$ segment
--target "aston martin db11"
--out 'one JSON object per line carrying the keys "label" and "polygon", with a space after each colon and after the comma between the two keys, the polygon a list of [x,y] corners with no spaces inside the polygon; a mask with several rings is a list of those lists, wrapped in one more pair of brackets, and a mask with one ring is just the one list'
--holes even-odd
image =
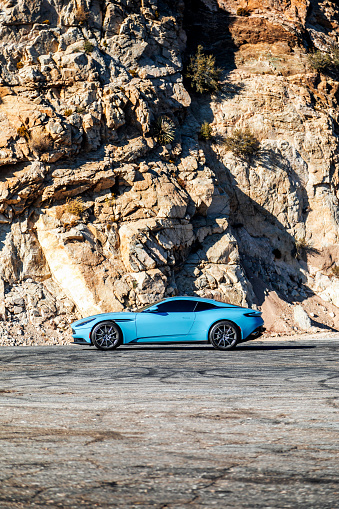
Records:
{"label": "aston martin db11", "polygon": [[92,345],[101,350],[113,350],[121,345],[179,343],[208,342],[215,348],[221,350],[233,349],[240,342],[259,337],[264,329],[260,311],[203,298],[193,297],[168,298],[133,312],[115,312],[96,315],[81,319],[72,324],[72,334],[75,344],[84,345]]}

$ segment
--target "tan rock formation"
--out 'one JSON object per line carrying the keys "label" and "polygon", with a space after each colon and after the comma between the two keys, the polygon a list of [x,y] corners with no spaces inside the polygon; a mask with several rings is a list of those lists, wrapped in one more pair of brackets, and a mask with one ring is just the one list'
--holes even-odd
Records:
{"label": "tan rock formation", "polygon": [[[193,294],[262,308],[271,331],[291,333],[297,325],[292,310],[294,305],[302,306],[315,324],[334,329],[339,325],[339,283],[337,267],[339,249],[338,208],[338,99],[339,81],[338,60],[339,8],[335,3],[309,0],[236,2],[232,0],[118,1],[82,1],[83,12],[77,2],[25,0],[17,3],[10,0],[1,3],[0,22],[0,261],[0,312],[3,328],[24,338],[48,334],[57,342],[76,316],[138,307],[164,297],[179,294]],[[184,86],[184,64],[199,43],[216,56],[218,66],[222,68],[222,88],[218,93],[199,96]],[[229,151],[223,140],[248,128],[260,144],[258,153],[251,157]],[[164,115],[171,117],[176,127],[174,142],[161,147],[154,133],[155,120]],[[331,65],[320,72],[312,66],[308,53],[316,49],[330,56]],[[204,142],[197,136],[201,125],[205,120],[212,126],[213,140]]]}

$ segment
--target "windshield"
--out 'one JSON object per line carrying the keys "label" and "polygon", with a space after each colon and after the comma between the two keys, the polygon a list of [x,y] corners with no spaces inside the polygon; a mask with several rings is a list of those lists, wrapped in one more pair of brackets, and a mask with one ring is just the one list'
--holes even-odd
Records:
{"label": "windshield", "polygon": [[138,312],[142,312],[154,306],[155,306],[160,303],[164,301],[162,300],[160,300],[151,304],[149,304],[135,311]]}

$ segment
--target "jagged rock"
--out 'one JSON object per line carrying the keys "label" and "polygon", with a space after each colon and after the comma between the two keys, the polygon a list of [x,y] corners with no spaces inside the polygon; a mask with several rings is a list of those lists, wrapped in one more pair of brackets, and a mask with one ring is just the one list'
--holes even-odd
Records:
{"label": "jagged rock", "polygon": [[[294,299],[303,300],[303,310],[316,298],[331,310],[331,327],[336,324],[339,284],[334,271],[339,253],[338,201],[339,163],[337,144],[338,75],[334,69],[318,73],[311,65],[308,54],[312,48],[331,54],[338,35],[338,6],[310,0],[236,2],[232,0],[203,0],[190,12],[190,3],[146,0],[141,3],[112,0],[82,3],[89,15],[81,18],[74,2],[23,0],[19,2],[5,1],[0,14],[1,47],[0,52],[0,312],[9,342],[22,344],[45,339],[44,333],[51,334],[51,341],[62,342],[68,322],[82,315],[137,307],[174,294],[194,294],[239,304],[261,307],[266,315],[282,313],[286,318],[268,320],[270,329],[293,330],[293,312],[286,313]],[[207,54],[216,51],[218,64],[223,68],[221,91],[208,95],[191,94],[185,87],[183,63],[201,42]],[[248,127],[260,143],[260,152],[250,157],[229,151],[222,140]],[[174,140],[162,148],[154,134],[155,121],[162,115],[170,116],[176,126]],[[197,136],[202,124],[207,121],[212,127],[213,138],[208,141]],[[11,323],[25,323],[24,336],[10,327]],[[249,9],[249,16],[238,16],[238,7]],[[308,322],[303,314],[303,324],[308,331]]]}

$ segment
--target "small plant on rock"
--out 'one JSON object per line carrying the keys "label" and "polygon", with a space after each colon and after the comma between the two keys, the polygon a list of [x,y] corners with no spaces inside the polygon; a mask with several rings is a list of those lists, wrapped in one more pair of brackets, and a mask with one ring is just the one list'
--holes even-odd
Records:
{"label": "small plant on rock", "polygon": [[169,117],[165,116],[162,116],[157,119],[155,126],[155,136],[158,142],[162,145],[166,145],[174,141],[175,137],[175,125],[173,121]]}
{"label": "small plant on rock", "polygon": [[28,139],[29,137],[29,133],[25,125],[21,125],[17,130],[17,134],[21,137]]}
{"label": "small plant on rock", "polygon": [[250,15],[250,11],[247,8],[239,7],[236,12],[237,16],[248,17]]}
{"label": "small plant on rock", "polygon": [[76,108],[76,113],[81,114],[85,112],[86,110],[84,107],[78,106]]}
{"label": "small plant on rock", "polygon": [[339,278],[339,265],[335,265],[332,267],[331,274],[331,275],[337,278]]}
{"label": "small plant on rock", "polygon": [[249,157],[254,156],[258,152],[260,147],[260,143],[251,131],[247,128],[243,130],[241,129],[235,129],[232,136],[227,137],[225,141],[224,145],[226,149],[232,151],[236,156],[240,156]]}
{"label": "small plant on rock", "polygon": [[332,63],[332,60],[330,55],[326,53],[324,53],[320,51],[316,51],[316,52],[310,54],[309,57],[309,61],[311,65],[315,70],[319,72],[323,72],[327,70],[331,67]]}
{"label": "small plant on rock", "polygon": [[203,140],[210,140],[212,137],[212,128],[210,124],[206,121],[201,125],[201,127],[199,133],[199,138]]}
{"label": "small plant on rock", "polygon": [[219,80],[222,70],[216,67],[215,58],[213,55],[207,55],[203,52],[203,48],[200,44],[197,49],[197,53],[193,56],[191,56],[186,75],[191,81],[191,85],[198,93],[213,92],[220,89],[220,85]]}
{"label": "small plant on rock", "polygon": [[81,216],[85,210],[85,207],[83,201],[80,197],[77,197],[73,199],[68,198],[66,202],[65,210],[69,213],[78,217],[82,217]]}
{"label": "small plant on rock", "polygon": [[64,112],[64,116],[67,117],[71,116],[73,114],[73,110],[71,109],[66,109]]}
{"label": "small plant on rock", "polygon": [[44,153],[49,151],[52,147],[52,139],[50,135],[39,131],[40,132],[33,132],[31,136],[29,144],[30,148],[40,153]]}
{"label": "small plant on rock", "polygon": [[88,40],[85,40],[83,47],[83,49],[86,54],[90,54],[94,49],[94,45]]}
{"label": "small plant on rock", "polygon": [[131,69],[128,71],[131,76],[133,77],[137,77],[138,75],[138,73],[136,69]]}
{"label": "small plant on rock", "polygon": [[18,70],[22,69],[24,66],[24,64],[20,61],[18,62],[17,62],[16,66]]}
{"label": "small plant on rock", "polygon": [[42,24],[49,25],[50,24],[50,20],[47,19],[43,21]]}

